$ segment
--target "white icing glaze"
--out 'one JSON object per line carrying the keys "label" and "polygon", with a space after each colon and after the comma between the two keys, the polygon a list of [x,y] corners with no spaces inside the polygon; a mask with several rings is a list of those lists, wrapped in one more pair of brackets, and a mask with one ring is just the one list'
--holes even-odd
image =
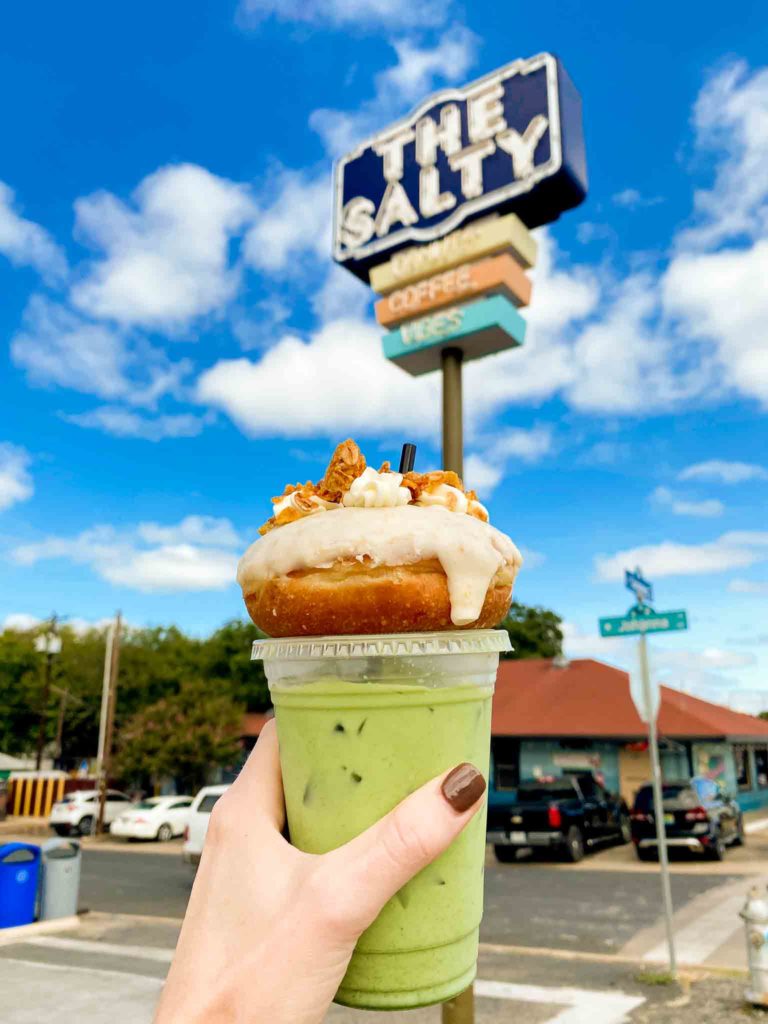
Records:
{"label": "white icing glaze", "polygon": [[405,505],[411,501],[411,493],[408,488],[401,486],[403,478],[401,474],[392,472],[379,473],[371,467],[367,467],[360,476],[353,481],[348,491],[343,495],[342,502],[348,507],[383,508]]}
{"label": "white icing glaze", "polygon": [[453,624],[461,626],[474,621],[479,615],[491,581],[498,570],[506,565],[518,569],[522,561],[519,551],[505,534],[476,518],[453,513],[444,508],[404,505],[393,508],[342,508],[327,516],[309,516],[271,531],[251,545],[239,563],[237,578],[245,593],[260,581],[306,568],[330,568],[337,560],[370,558],[373,565],[406,565],[436,557],[446,572]]}
{"label": "white icing glaze", "polygon": [[468,513],[469,502],[465,494],[457,488],[441,482],[435,488],[422,491],[416,504],[422,506],[440,506],[459,513]]}
{"label": "white icing glaze", "polygon": [[335,509],[339,507],[336,503],[327,501],[315,495],[308,496],[302,495],[303,500],[307,501],[313,506],[310,510],[300,507],[297,503],[297,499],[300,494],[297,490],[289,494],[282,497],[274,504],[273,515],[277,517],[284,511],[291,508],[297,510],[303,515],[309,515],[321,511],[329,509]]}

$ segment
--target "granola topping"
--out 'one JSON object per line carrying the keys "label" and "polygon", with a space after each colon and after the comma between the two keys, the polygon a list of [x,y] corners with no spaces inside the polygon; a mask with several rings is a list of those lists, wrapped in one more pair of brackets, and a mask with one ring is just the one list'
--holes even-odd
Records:
{"label": "granola topping", "polygon": [[367,466],[365,458],[355,442],[349,438],[337,446],[323,478],[316,484],[308,480],[305,484],[287,485],[282,495],[273,498],[273,515],[258,531],[263,535],[276,528],[318,513],[347,507],[378,508],[412,505],[423,507],[437,506],[453,512],[470,516],[488,523],[488,513],[473,490],[465,491],[461,480],[455,472],[439,470],[426,473],[409,472],[404,475],[391,471],[389,462],[385,461],[378,472]]}

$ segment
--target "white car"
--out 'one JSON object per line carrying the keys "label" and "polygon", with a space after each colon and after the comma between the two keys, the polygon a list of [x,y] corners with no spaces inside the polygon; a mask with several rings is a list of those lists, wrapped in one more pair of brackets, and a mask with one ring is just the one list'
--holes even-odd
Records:
{"label": "white car", "polygon": [[185,840],[182,852],[182,857],[185,862],[196,866],[200,860],[212,809],[220,797],[229,788],[227,784],[202,788],[197,794],[190,809],[188,822],[185,832]]}
{"label": "white car", "polygon": [[[97,790],[81,790],[69,793],[61,800],[53,804],[48,823],[58,835],[90,835],[98,816],[99,795]],[[107,790],[104,815],[104,822],[107,827],[120,813],[132,805],[131,799],[126,794],[113,790]]]}
{"label": "white car", "polygon": [[111,824],[110,835],[131,839],[157,840],[164,843],[174,837],[183,835],[188,822],[192,798],[188,796],[161,796],[146,799],[123,811]]}

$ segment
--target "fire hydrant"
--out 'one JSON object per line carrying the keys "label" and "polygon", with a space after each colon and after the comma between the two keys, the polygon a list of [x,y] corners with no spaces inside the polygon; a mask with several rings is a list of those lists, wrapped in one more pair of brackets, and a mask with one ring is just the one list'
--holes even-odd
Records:
{"label": "fire hydrant", "polygon": [[750,975],[750,986],[745,994],[747,1001],[755,1005],[768,1006],[768,900],[761,896],[760,891],[757,887],[752,887],[748,893],[747,900],[740,914],[745,923],[747,946],[747,956]]}

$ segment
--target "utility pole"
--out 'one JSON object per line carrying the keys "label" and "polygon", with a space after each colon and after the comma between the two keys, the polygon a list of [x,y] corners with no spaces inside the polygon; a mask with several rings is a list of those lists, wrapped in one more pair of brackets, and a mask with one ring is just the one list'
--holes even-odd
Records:
{"label": "utility pole", "polygon": [[63,731],[67,700],[69,695],[69,691],[65,689],[61,691],[55,743],[56,757],[60,768],[63,749]]}
{"label": "utility pole", "polygon": [[110,768],[112,749],[119,663],[121,628],[121,615],[118,611],[112,628],[111,639],[111,646],[108,641],[109,659],[109,664],[106,713],[100,764],[98,813],[95,825],[95,834],[100,834],[103,828],[107,790],[107,784]]}
{"label": "utility pole", "polygon": [[670,880],[666,831],[666,825],[664,820],[662,784],[658,746],[656,714],[652,695],[648,656],[647,639],[646,634],[641,634],[638,642],[639,648],[639,663],[644,703],[647,710],[647,721],[651,762],[654,812],[666,933],[670,974],[676,978],[677,969],[673,927],[673,909]]}
{"label": "utility pole", "polygon": [[61,649],[61,640],[56,633],[57,616],[53,614],[49,626],[45,634],[37,637],[35,641],[35,648],[40,653],[44,653],[46,657],[44,671],[43,691],[42,691],[36,752],[36,771],[40,771],[45,744],[48,706],[50,698],[53,658]]}

